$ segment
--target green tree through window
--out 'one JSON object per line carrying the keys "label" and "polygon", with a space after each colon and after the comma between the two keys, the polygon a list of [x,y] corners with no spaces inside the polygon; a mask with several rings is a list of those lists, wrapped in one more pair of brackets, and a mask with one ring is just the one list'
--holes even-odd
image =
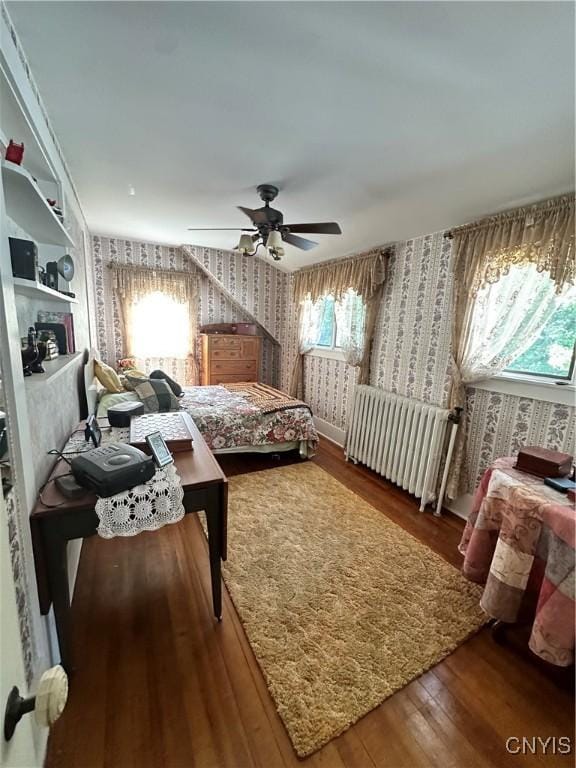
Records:
{"label": "green tree through window", "polygon": [[558,297],[556,309],[542,329],[540,335],[530,347],[518,357],[514,361],[506,370],[550,377],[569,379],[572,373],[572,364],[576,339],[576,291],[572,288],[567,295]]}

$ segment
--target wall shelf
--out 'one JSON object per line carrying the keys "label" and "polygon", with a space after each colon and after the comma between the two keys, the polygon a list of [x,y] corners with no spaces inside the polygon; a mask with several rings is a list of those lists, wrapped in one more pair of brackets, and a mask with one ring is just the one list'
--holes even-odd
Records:
{"label": "wall shelf", "polygon": [[2,161],[2,174],[7,214],[12,219],[35,240],[40,243],[73,247],[74,243],[62,224],[52,210],[35,181],[26,169],[8,161]]}
{"label": "wall shelf", "polygon": [[67,296],[36,281],[14,277],[13,280],[15,293],[39,300],[46,300],[62,302],[68,304],[77,304],[79,300]]}
{"label": "wall shelf", "polygon": [[68,355],[61,355],[54,360],[48,361],[44,361],[42,364],[46,372],[43,374],[34,374],[24,378],[25,388],[28,390],[35,389],[44,385],[64,372],[68,368],[82,357],[82,351]]}
{"label": "wall shelf", "polygon": [[2,123],[1,130],[7,146],[10,139],[25,146],[24,164],[33,176],[41,180],[58,184],[59,180],[53,165],[39,139],[37,130],[33,127],[28,112],[16,90],[14,85],[8,77],[6,72],[3,68],[0,72],[0,103],[2,107]]}

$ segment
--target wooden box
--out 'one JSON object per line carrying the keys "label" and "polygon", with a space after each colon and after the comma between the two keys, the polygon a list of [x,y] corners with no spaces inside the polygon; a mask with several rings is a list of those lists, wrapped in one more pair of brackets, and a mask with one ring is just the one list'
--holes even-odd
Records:
{"label": "wooden box", "polygon": [[256,336],[259,332],[255,323],[238,322],[236,325],[236,333],[240,335],[247,335]]}
{"label": "wooden box", "polygon": [[573,458],[571,455],[551,450],[537,446],[528,446],[520,449],[515,467],[522,471],[541,477],[564,477],[570,474],[572,467]]}

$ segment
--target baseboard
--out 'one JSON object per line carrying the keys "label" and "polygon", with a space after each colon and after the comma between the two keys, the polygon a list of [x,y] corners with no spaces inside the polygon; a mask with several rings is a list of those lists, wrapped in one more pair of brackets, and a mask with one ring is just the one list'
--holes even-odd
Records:
{"label": "baseboard", "polygon": [[[315,416],[314,421],[317,430],[321,437],[329,440],[343,449],[345,440],[345,431],[320,418]],[[473,494],[464,494],[453,500],[445,499],[443,503],[443,507],[462,519],[467,520],[471,510],[473,501]]]}
{"label": "baseboard", "polygon": [[472,508],[472,506],[474,495],[472,494],[466,493],[453,500],[445,499],[443,506],[457,516],[464,520],[467,520]]}
{"label": "baseboard", "polygon": [[345,430],[339,428],[320,418],[315,416],[314,421],[317,430],[321,436],[326,438],[333,442],[340,447],[344,448],[345,436]]}

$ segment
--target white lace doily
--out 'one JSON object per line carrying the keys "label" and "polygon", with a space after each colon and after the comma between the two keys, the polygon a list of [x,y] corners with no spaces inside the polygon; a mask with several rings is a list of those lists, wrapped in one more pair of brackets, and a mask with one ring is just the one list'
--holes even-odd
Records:
{"label": "white lace doily", "polygon": [[[100,522],[97,531],[102,538],[112,538],[116,536],[132,536],[144,531],[155,530],[167,524],[177,522],[184,517],[183,492],[179,476],[174,465],[170,464],[162,469],[158,469],[150,481],[106,498],[98,498],[95,509]],[[74,454],[93,449],[92,444],[86,443],[82,432],[77,432],[70,437],[63,451],[70,458]],[[128,442],[130,430],[114,428],[102,432],[102,445],[113,441]]]}
{"label": "white lace doily", "polygon": [[182,503],[184,492],[175,466],[171,464],[164,468],[157,470],[155,476],[146,483],[106,498],[98,498],[95,509],[100,521],[97,531],[102,538],[111,538],[117,536],[132,536],[144,531],[155,530],[167,524],[177,522],[184,517],[185,511]]}

